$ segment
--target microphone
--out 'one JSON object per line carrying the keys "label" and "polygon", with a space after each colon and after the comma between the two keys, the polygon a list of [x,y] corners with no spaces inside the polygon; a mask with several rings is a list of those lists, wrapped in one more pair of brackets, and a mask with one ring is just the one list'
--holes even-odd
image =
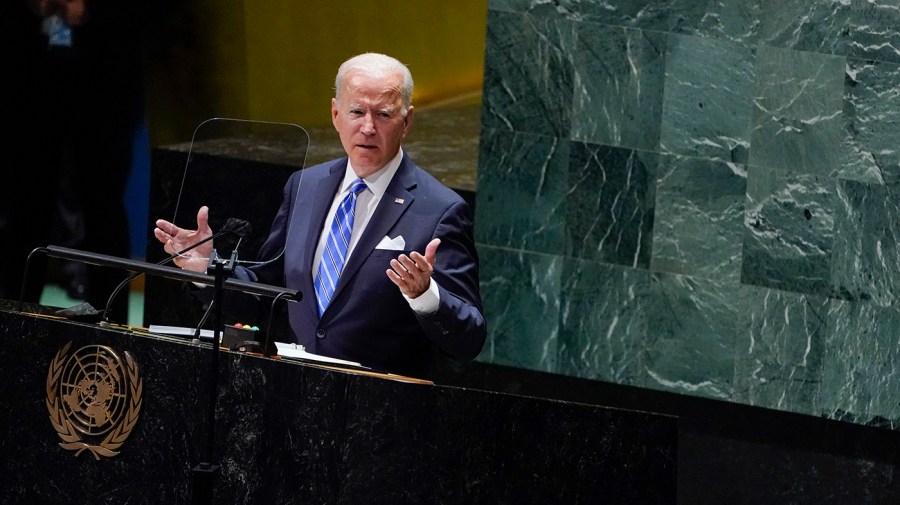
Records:
{"label": "microphone", "polygon": [[229,232],[237,236],[242,239],[248,237],[252,232],[252,226],[248,221],[236,218],[227,218],[220,233],[227,233]]}
{"label": "microphone", "polygon": [[[156,263],[158,265],[163,265],[170,262],[179,256],[201,245],[227,234],[237,235],[241,241],[252,233],[252,226],[248,221],[235,218],[227,218],[220,231],[186,248],[171,255]],[[103,315],[103,321],[108,323],[112,304],[119,292],[132,281],[143,274],[141,271],[130,275],[120,283],[115,288],[108,299]]]}

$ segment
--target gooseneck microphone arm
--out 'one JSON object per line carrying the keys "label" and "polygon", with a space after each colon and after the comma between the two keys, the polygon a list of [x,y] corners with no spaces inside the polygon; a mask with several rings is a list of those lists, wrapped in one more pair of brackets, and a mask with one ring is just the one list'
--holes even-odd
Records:
{"label": "gooseneck microphone arm", "polygon": [[277,355],[277,351],[274,347],[274,344],[272,340],[273,325],[274,321],[274,316],[278,301],[288,298],[286,296],[278,295],[273,298],[270,307],[268,322],[265,332],[265,339],[262,348],[264,356],[273,356]]}
{"label": "gooseneck microphone arm", "polygon": [[215,300],[210,301],[199,322],[196,326],[194,334],[194,339],[199,340],[201,339],[201,334],[203,325],[205,324],[215,305]]}
{"label": "gooseneck microphone arm", "polygon": [[[200,246],[226,234],[233,234],[239,237],[238,246],[242,239],[251,233],[252,228],[250,224],[246,221],[234,218],[230,218],[225,221],[222,230],[210,236],[205,238],[190,246],[167,257],[155,264],[158,265],[163,265],[172,261],[176,258]],[[109,297],[103,313],[103,320],[109,323],[112,304],[119,292],[132,281],[145,273],[141,272],[135,272],[118,284]]]}

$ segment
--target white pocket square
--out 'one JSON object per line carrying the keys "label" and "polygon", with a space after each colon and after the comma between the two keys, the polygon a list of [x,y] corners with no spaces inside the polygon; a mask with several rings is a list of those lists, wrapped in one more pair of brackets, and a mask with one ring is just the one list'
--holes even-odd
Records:
{"label": "white pocket square", "polygon": [[401,234],[393,239],[388,236],[383,237],[383,238],[377,245],[375,249],[380,250],[395,250],[400,251],[405,249],[405,241]]}

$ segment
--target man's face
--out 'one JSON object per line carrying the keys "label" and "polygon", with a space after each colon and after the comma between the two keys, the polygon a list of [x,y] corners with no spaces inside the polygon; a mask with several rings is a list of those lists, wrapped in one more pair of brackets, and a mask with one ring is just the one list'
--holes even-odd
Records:
{"label": "man's face", "polygon": [[371,73],[359,70],[351,70],[344,78],[339,94],[340,100],[332,99],[332,118],[334,126],[338,132],[343,146],[358,177],[365,177],[374,173],[387,164],[397,153],[401,142],[410,128],[413,114],[413,106],[409,107],[406,115],[403,114],[403,104],[400,91],[402,78],[399,73],[393,74]]}

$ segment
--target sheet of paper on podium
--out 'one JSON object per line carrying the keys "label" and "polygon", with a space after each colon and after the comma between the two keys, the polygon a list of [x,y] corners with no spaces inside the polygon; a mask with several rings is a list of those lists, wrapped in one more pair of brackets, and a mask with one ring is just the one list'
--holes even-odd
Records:
{"label": "sheet of paper on podium", "polygon": [[[183,327],[177,326],[155,325],[150,325],[148,329],[150,333],[156,333],[165,335],[169,335],[189,337],[193,338],[196,333],[196,328]],[[201,336],[207,338],[212,339],[214,335],[213,330],[203,329],[199,332]]]}
{"label": "sheet of paper on podium", "polygon": [[301,346],[291,343],[276,342],[278,353],[282,358],[303,360],[308,363],[316,364],[317,363],[330,369],[349,371],[356,374],[360,374],[398,381],[421,384],[433,385],[433,381],[384,372],[376,371],[357,362],[350,361],[309,353]]}
{"label": "sheet of paper on podium", "polygon": [[[334,365],[348,367],[359,370],[371,370],[371,369],[357,362],[320,355],[307,352],[304,347],[291,343],[275,342],[278,355],[284,358],[295,359],[310,362]],[[151,333],[167,335],[180,336],[191,338],[195,335],[196,329],[187,327],[158,325],[150,325],[148,329]],[[209,339],[213,338],[213,330],[201,329],[201,336]]]}
{"label": "sheet of paper on podium", "polygon": [[293,358],[318,362],[342,365],[346,365],[354,367],[367,368],[357,362],[339,359],[315,354],[307,352],[304,347],[292,343],[276,342],[277,351],[280,356],[288,358]]}

